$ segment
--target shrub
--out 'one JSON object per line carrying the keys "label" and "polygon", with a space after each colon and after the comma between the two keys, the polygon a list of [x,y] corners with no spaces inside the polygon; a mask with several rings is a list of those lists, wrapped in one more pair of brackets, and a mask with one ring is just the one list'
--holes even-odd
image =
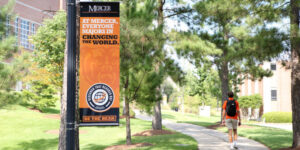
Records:
{"label": "shrub", "polygon": [[46,108],[55,106],[56,101],[58,100],[57,93],[56,89],[51,85],[46,84],[36,81],[34,82],[32,82],[31,87],[29,90],[23,90],[22,94],[23,96],[23,104],[29,105],[31,107],[41,110]]}
{"label": "shrub", "polygon": [[261,117],[265,119],[265,122],[272,123],[291,123],[292,121],[292,112],[270,112],[266,113]]}
{"label": "shrub", "polygon": [[169,104],[172,110],[178,109],[179,105],[178,107],[177,101],[174,100],[169,103]]}
{"label": "shrub", "polygon": [[254,94],[256,95],[243,96],[239,97],[238,101],[239,103],[239,107],[242,108],[259,108],[262,104],[262,97],[258,94]]}
{"label": "shrub", "polygon": [[12,104],[16,104],[20,102],[21,102],[22,98],[22,94],[20,92],[12,91],[0,91],[0,108],[7,105]]}

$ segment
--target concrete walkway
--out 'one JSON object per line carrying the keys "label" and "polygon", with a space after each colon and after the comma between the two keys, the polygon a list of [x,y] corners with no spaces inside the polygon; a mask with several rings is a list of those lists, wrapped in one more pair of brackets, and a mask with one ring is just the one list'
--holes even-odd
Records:
{"label": "concrete walkway", "polygon": [[[163,124],[165,127],[190,136],[194,138],[198,143],[198,149],[201,150],[229,150],[228,137],[226,133],[223,133],[218,131],[195,125],[184,123],[176,123],[169,121],[163,120]],[[255,141],[246,138],[240,137],[238,137],[238,144],[239,150],[268,150],[268,148],[261,144]],[[149,116],[136,112],[136,118],[140,118],[139,119],[151,121],[152,120]]]}

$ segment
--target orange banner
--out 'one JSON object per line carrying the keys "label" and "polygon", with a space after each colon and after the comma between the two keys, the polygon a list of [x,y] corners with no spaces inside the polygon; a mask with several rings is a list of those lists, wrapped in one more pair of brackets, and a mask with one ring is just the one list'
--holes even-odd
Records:
{"label": "orange banner", "polygon": [[[119,17],[106,17],[110,15],[105,14],[105,17],[98,17],[96,11],[85,15],[81,15],[80,20],[80,57],[79,84],[80,86],[79,99],[80,119],[81,123],[101,123],[100,125],[106,125],[102,123],[109,122],[109,124],[114,123],[118,123],[119,113],[119,78],[120,74],[119,70],[120,58],[119,53],[120,33],[120,21]],[[109,6],[108,3],[85,3],[87,9],[91,10],[90,7],[94,11],[99,6]]]}

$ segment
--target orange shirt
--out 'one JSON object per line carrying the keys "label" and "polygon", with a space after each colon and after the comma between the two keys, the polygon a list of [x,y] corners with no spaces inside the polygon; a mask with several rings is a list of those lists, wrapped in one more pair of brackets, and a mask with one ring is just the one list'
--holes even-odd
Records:
{"label": "orange shirt", "polygon": [[[225,101],[222,108],[223,108],[223,111],[225,111],[226,117],[226,119],[236,119],[237,121],[238,117],[238,113],[236,113],[236,115],[232,117],[233,116],[228,116],[226,113],[226,109],[227,101]],[[235,100],[236,104],[236,110],[239,111],[240,110],[238,101]],[[233,98],[229,98],[229,100],[233,100]]]}

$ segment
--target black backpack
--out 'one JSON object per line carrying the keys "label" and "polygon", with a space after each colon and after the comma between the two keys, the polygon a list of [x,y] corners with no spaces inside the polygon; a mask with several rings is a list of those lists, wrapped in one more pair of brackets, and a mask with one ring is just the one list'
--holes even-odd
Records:
{"label": "black backpack", "polygon": [[228,116],[232,116],[232,117],[236,115],[236,104],[235,100],[227,100],[226,111],[226,112]]}

